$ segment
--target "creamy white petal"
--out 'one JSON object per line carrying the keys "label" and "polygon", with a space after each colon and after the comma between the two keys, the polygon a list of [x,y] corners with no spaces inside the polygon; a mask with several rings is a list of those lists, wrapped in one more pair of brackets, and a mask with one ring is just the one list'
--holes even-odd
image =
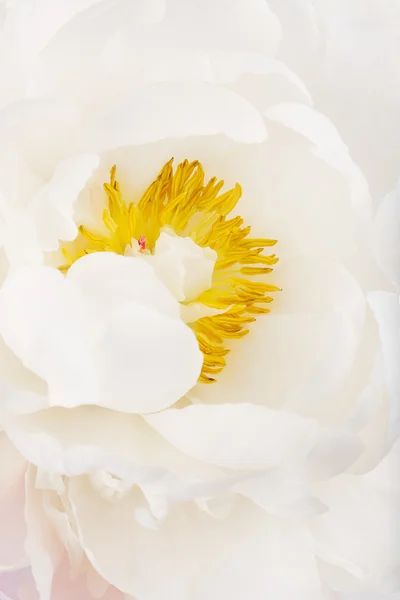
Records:
{"label": "creamy white petal", "polygon": [[400,291],[400,238],[399,234],[400,226],[400,180],[396,189],[385,197],[380,204],[373,224],[372,235],[375,256],[381,268],[385,274],[396,286]]}
{"label": "creamy white petal", "polygon": [[168,138],[176,138],[197,135],[206,135],[225,134],[234,140],[249,143],[259,143],[266,139],[266,129],[261,115],[250,103],[232,91],[206,83],[182,82],[167,82],[149,86],[136,92],[90,123],[87,131],[83,131],[84,147],[96,151],[104,151],[114,147],[130,145],[140,145]]}
{"label": "creamy white petal", "polygon": [[314,2],[283,2],[272,0],[273,6],[282,22],[284,34],[284,50],[279,55],[308,85],[320,111],[326,114],[337,126],[350,148],[353,157],[366,175],[374,196],[378,198],[392,189],[398,176],[400,154],[397,142],[400,134],[397,112],[400,99],[400,78],[397,69],[397,57],[399,53],[399,8],[397,3],[390,0],[379,2],[357,0],[350,2],[342,1],[318,0]]}
{"label": "creamy white petal", "polygon": [[235,485],[234,491],[250,499],[270,513],[286,517],[291,516],[309,516],[325,512],[326,508],[323,503],[316,498],[312,496],[308,487],[306,478],[300,476],[277,468],[274,469],[268,469],[265,473],[258,476],[239,483]]}
{"label": "creamy white petal", "polygon": [[400,300],[397,294],[392,294],[384,292],[374,292],[370,294],[368,299],[377,320],[380,334],[385,365],[385,370],[387,386],[390,398],[389,419],[390,417],[390,438],[395,439],[399,433],[400,419],[400,371],[399,367],[400,363]]}
{"label": "creamy white petal", "polygon": [[[33,373],[24,367],[21,361],[10,349],[6,344],[0,335],[0,377],[2,382],[6,382],[14,388],[14,391],[19,389],[21,390],[32,391],[41,394],[46,393],[46,386],[44,382]],[[4,391],[1,406],[4,407],[4,398],[6,393]],[[2,412],[1,407],[0,412]]]}
{"label": "creamy white petal", "polygon": [[[272,519],[259,509],[239,500],[227,519],[216,519],[205,514],[189,503],[174,513],[155,531],[142,527],[133,519],[133,509],[140,499],[134,492],[116,505],[100,499],[95,516],[91,507],[96,495],[87,480],[81,478],[71,481],[70,492],[81,536],[87,553],[96,569],[108,580],[125,592],[140,597],[157,600],[161,595],[172,600],[185,600],[189,597],[198,600],[216,600],[226,594],[234,600],[243,600],[248,597],[250,581],[253,598],[262,599],[268,591],[277,600],[319,599],[320,590],[308,535],[302,526],[285,521]],[[110,538],[116,529],[120,532],[117,537]],[[103,528],[96,527],[99,518]],[[153,576],[156,568],[158,577]]]}
{"label": "creamy white petal", "polygon": [[[195,384],[201,369],[203,359],[193,332],[179,319],[179,306],[170,293],[156,278],[150,266],[141,260],[108,254],[98,254],[85,257],[76,263],[66,278],[54,269],[44,267],[11,275],[0,295],[1,314],[0,327],[4,340],[27,367],[47,382],[49,391],[49,405],[76,406],[80,404],[98,404],[132,412],[161,410],[178,400]],[[171,307],[176,311],[175,319],[170,316]],[[111,278],[106,276],[116,266]],[[118,283],[110,289],[110,284],[113,280]],[[164,315],[156,309],[161,306]],[[25,297],[30,300],[26,306]]]}
{"label": "creamy white petal", "polygon": [[155,311],[139,305],[126,304],[109,320],[109,328],[93,349],[95,363],[98,375],[99,395],[99,405],[127,412],[142,413],[149,413],[162,410],[177,401],[196,385],[203,363],[203,357],[194,334],[190,328],[180,320],[161,315]]}
{"label": "creamy white petal", "polygon": [[172,318],[179,318],[179,305],[171,293],[158,279],[152,268],[141,257],[135,258],[121,256],[110,252],[97,252],[83,257],[74,263],[68,271],[67,278],[79,289],[86,304],[86,319],[96,319],[96,326],[109,318],[119,305],[126,303],[134,303],[147,307]]}
{"label": "creamy white petal", "polygon": [[13,485],[17,483],[23,474],[26,467],[26,461],[13,445],[10,441],[5,433],[1,430],[0,435],[0,454],[2,458],[0,466],[0,497],[3,497]]}
{"label": "creamy white petal", "polygon": [[370,198],[367,183],[361,171],[351,158],[348,151],[334,125],[323,115],[305,105],[288,103],[268,108],[266,112],[267,119],[279,122],[306,137],[315,145],[315,154],[336,169],[344,173],[348,179],[351,191],[352,207],[360,218],[369,218],[371,209]]}
{"label": "creamy white petal", "polygon": [[78,291],[57,270],[45,267],[22,271],[10,276],[0,293],[0,326],[3,337],[7,344],[22,361],[24,365],[48,383],[49,403],[67,405],[92,402],[96,402],[97,384],[95,369],[87,340],[82,331],[84,317]]}
{"label": "creamy white petal", "polygon": [[4,432],[0,432],[0,453],[1,457],[0,466],[0,528],[1,532],[0,541],[0,572],[19,568],[24,565],[25,557],[24,543],[26,534],[24,515],[24,473],[27,465],[25,460],[19,453],[7,437]]}
{"label": "creamy white petal", "polygon": [[171,474],[176,480],[170,491],[174,493],[180,479],[182,492],[195,474],[195,481],[212,482],[221,478],[222,474],[218,469],[196,461],[180,453],[160,436],[138,415],[130,415],[96,407],[81,407],[72,409],[54,408],[25,416],[10,418],[5,422],[8,434],[23,456],[42,470],[59,474],[73,476],[97,470],[107,471],[125,480],[135,483],[165,479],[165,490],[168,491],[168,482],[165,476]]}
{"label": "creamy white petal", "polygon": [[162,232],[156,243],[154,254],[145,258],[155,270],[158,277],[173,294],[176,300],[188,302],[195,299],[203,292],[212,287],[212,279],[214,267],[218,254],[210,248],[201,248],[189,237],[183,237],[172,235],[167,232]]}
{"label": "creamy white petal", "polygon": [[35,468],[30,466],[27,472],[26,483],[26,497],[25,516],[27,524],[27,537],[25,547],[30,560],[32,572],[39,595],[40,600],[51,600],[51,590],[53,577],[62,555],[62,547],[56,537],[48,520],[47,520],[43,510],[42,495],[40,491],[36,489],[36,472]]}
{"label": "creamy white petal", "polygon": [[41,248],[45,251],[57,250],[60,240],[73,240],[77,234],[77,228],[73,220],[74,204],[80,192],[98,165],[100,159],[95,153],[70,157],[59,164],[56,169],[51,180],[46,185],[39,189],[28,204],[26,218],[31,220],[36,228],[36,234]]}
{"label": "creamy white petal", "polygon": [[[179,51],[181,57],[188,52],[197,56],[201,63],[203,54],[211,51],[229,51],[260,52],[273,55],[279,42],[280,30],[279,22],[263,0],[236,0],[232,2],[221,0],[217,3],[208,0],[203,2],[193,1],[189,5],[176,0],[166,3],[161,0],[141,1],[133,3],[128,0],[120,0],[116,2],[104,1],[77,16],[54,37],[40,57],[31,74],[30,91],[36,95],[43,93],[54,95],[78,97],[86,106],[93,108],[118,96],[118,90],[132,89],[147,80],[161,80],[170,75],[172,61],[154,60],[160,49],[171,58],[171,51]],[[182,78],[189,77],[182,64]],[[64,67],[61,74],[59,67],[61,61]],[[78,38],[80,42],[78,49],[76,42]],[[103,84],[107,79],[109,86]],[[226,19],[227,12],[230,18]]]}
{"label": "creamy white petal", "polygon": [[182,409],[173,409],[145,417],[147,422],[172,444],[190,456],[219,466],[237,469],[259,469],[282,464],[292,465],[302,461],[315,443],[318,427],[313,421],[301,418],[292,413],[275,411],[248,403],[250,404],[193,405]]}
{"label": "creamy white petal", "polygon": [[396,568],[399,549],[399,540],[395,526],[398,515],[399,489],[395,479],[399,464],[399,449],[398,444],[375,470],[363,476],[344,475],[332,480],[319,490],[319,496],[328,506],[329,512],[315,519],[311,526],[316,541],[317,551],[323,560],[348,572],[353,580],[342,579],[343,591],[350,585],[355,589],[364,584],[371,587],[382,585],[383,580]]}

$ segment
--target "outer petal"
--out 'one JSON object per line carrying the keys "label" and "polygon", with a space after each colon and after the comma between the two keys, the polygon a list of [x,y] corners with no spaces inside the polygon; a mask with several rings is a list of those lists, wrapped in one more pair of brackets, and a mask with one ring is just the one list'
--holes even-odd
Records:
{"label": "outer petal", "polygon": [[[80,404],[98,404],[132,412],[150,412],[163,409],[178,400],[195,385],[201,369],[203,358],[193,333],[179,318],[179,306],[168,291],[156,278],[150,266],[143,261],[109,254],[98,254],[82,258],[65,279],[56,269],[44,268],[12,275],[2,290],[0,299],[1,311],[0,325],[4,339],[25,365],[47,382],[49,389],[49,404],[57,406],[76,406]],[[107,280],[107,275],[114,265],[116,270]],[[28,295],[30,299],[27,307],[25,299]],[[110,281],[117,284],[110,289]],[[168,315],[176,312],[175,318]]]}
{"label": "outer petal", "polygon": [[373,225],[372,236],[373,245],[376,258],[381,268],[386,275],[396,286],[400,291],[400,238],[399,234],[400,228],[400,180],[396,189],[384,198],[381,202]]}
{"label": "outer petal", "polygon": [[400,100],[400,79],[397,71],[399,12],[397,3],[390,0],[380,2],[315,0],[269,0],[270,8],[276,12],[282,25],[282,42],[277,56],[292,68],[305,82],[311,91],[317,108],[326,115],[336,124],[349,147],[352,155],[367,177],[374,196],[378,198],[391,189],[397,178],[400,158],[398,143],[400,133],[397,111]]}
{"label": "outer petal", "polygon": [[87,154],[68,158],[59,164],[49,182],[39,188],[33,196],[27,200],[25,207],[16,213],[11,199],[7,208],[8,216],[5,222],[4,243],[7,256],[13,264],[42,263],[43,259],[42,251],[49,251],[58,249],[60,240],[70,240],[76,238],[77,230],[73,217],[74,204],[80,192],[98,165],[99,157],[93,154]]}
{"label": "outer petal", "polygon": [[266,139],[266,129],[261,115],[251,104],[230,90],[204,83],[184,82],[172,83],[168,82],[157,84],[141,89],[90,123],[87,130],[83,132],[84,147],[96,151],[104,151],[114,147],[132,145],[140,145],[168,138],[176,138],[194,135],[212,135],[222,133],[237,141],[248,143],[259,143]]}
{"label": "outer petal", "polygon": [[0,453],[1,457],[0,468],[0,529],[1,533],[0,542],[0,571],[20,568],[25,561],[25,556],[24,544],[26,533],[24,514],[25,495],[24,490],[24,472],[26,468],[26,462],[2,431],[0,433]]}
{"label": "outer petal", "polygon": [[[260,509],[239,501],[228,518],[219,520],[206,515],[189,503],[170,515],[158,530],[150,530],[139,525],[132,517],[132,510],[141,499],[133,493],[117,504],[98,499],[87,480],[81,478],[71,481],[70,494],[82,539],[88,555],[98,571],[121,590],[138,598],[157,600],[161,596],[173,600],[216,600],[225,595],[233,600],[244,600],[248,598],[250,581],[252,596],[255,600],[262,600],[267,592],[273,594],[274,600],[318,600],[320,591],[307,534],[301,526],[277,520],[273,521]],[[97,511],[93,513],[92,504],[96,503]],[[100,518],[102,528],[95,525]]]}
{"label": "outer petal", "polygon": [[138,415],[129,415],[96,407],[80,407],[72,409],[55,408],[33,414],[8,419],[6,425],[8,434],[22,454],[32,463],[44,471],[73,477],[87,472],[107,471],[124,480],[141,485],[147,482],[160,482],[159,493],[179,498],[189,492],[189,483],[193,483],[193,493],[196,493],[196,486],[199,482],[212,483],[222,479],[223,473],[218,469],[192,459],[182,454],[160,436]]}
{"label": "outer petal", "polygon": [[1,290],[0,299],[0,325],[4,339],[8,345],[21,359],[25,366],[45,380],[49,388],[49,403],[63,404],[96,402],[97,387],[96,375],[87,340],[82,335],[83,312],[78,292],[64,278],[62,274],[54,269],[44,267],[17,273],[11,276]]}
{"label": "outer petal", "polygon": [[97,327],[100,322],[106,322],[122,303],[136,303],[172,318],[179,318],[179,305],[167,288],[160,283],[151,267],[142,259],[121,256],[107,252],[98,252],[83,257],[74,263],[68,271],[67,279],[81,291],[82,300],[86,305],[85,318],[94,319]]}
{"label": "outer petal", "polygon": [[267,118],[291,128],[305,136],[315,144],[315,153],[333,167],[345,173],[351,186],[353,208],[359,217],[365,218],[369,216],[371,208],[368,186],[361,171],[352,160],[334,125],[323,115],[302,104],[287,103],[271,107],[266,112]]}
{"label": "outer petal", "polygon": [[26,499],[25,516],[27,524],[27,533],[26,548],[31,564],[32,572],[39,595],[40,600],[51,600],[51,592],[53,577],[62,556],[62,547],[53,530],[44,512],[43,503],[43,496],[41,490],[37,489],[36,482],[36,469],[31,465],[27,472],[26,481]]}
{"label": "outer petal", "polygon": [[[196,392],[203,402],[219,403],[222,396],[232,402],[242,402],[247,400],[272,407],[284,406],[305,416],[317,418],[322,423],[337,423],[346,418],[349,410],[349,398],[343,391],[353,368],[358,349],[362,347],[366,308],[364,296],[355,278],[341,265],[328,261],[304,259],[283,261],[281,265],[277,265],[274,281],[282,286],[282,292],[276,295],[270,314],[258,319],[248,336],[232,348],[227,366],[220,375],[218,385],[205,389],[199,385]],[[363,384],[365,375],[364,371],[360,377]],[[351,397],[355,400],[354,390]]]}
{"label": "outer petal", "polygon": [[[311,526],[316,540],[317,552],[323,561],[331,565],[331,569],[324,570],[323,574],[333,586],[341,591],[364,591],[377,587],[383,593],[398,562],[399,540],[397,533],[399,490],[396,480],[399,464],[399,444],[391,452],[374,471],[362,476],[344,475],[329,482],[319,490],[319,496],[327,505],[330,511],[314,520]],[[396,587],[390,591],[397,591]]]}
{"label": "outer petal", "polygon": [[[80,14],[58,33],[41,55],[31,77],[31,92],[73,97],[79,94],[79,99],[92,108],[105,103],[115,96],[117,87],[112,84],[118,81],[118,90],[132,89],[152,79],[159,80],[170,78],[171,62],[154,60],[160,50],[170,56],[177,50],[181,56],[189,53],[193,56],[194,68],[203,62],[205,53],[212,51],[260,52],[272,55],[278,45],[280,31],[279,22],[263,0],[221,0],[217,3],[207,0],[203,2],[196,0],[187,5],[177,0],[170,0],[167,4],[161,0],[138,1],[133,4],[128,0],[120,0],[116,2],[104,1],[91,9]],[[181,78],[191,77],[182,66]],[[62,60],[64,68],[62,75],[58,67]],[[142,67],[149,75],[143,74]],[[103,85],[107,79],[109,86]]]}
{"label": "outer petal", "polygon": [[222,467],[256,469],[285,464],[295,464],[303,460],[315,442],[318,427],[314,422],[303,419],[291,413],[279,412],[251,404],[223,404],[210,406],[195,405],[182,409],[173,409],[145,417],[148,423],[180,450],[197,459],[212,463]]}
{"label": "outer petal", "polygon": [[42,249],[46,251],[56,250],[59,246],[59,240],[72,240],[77,236],[77,230],[73,218],[73,208],[78,195],[89,179],[99,163],[99,156],[92,154],[88,154],[69,157],[58,165],[51,180],[37,192],[28,205],[28,215],[36,222],[38,241]]}
{"label": "outer petal", "polygon": [[378,323],[380,334],[385,365],[386,380],[390,398],[390,407],[389,411],[390,425],[390,436],[392,440],[396,438],[399,432],[400,424],[400,314],[400,300],[397,295],[383,292],[374,292],[369,295],[369,301]]}
{"label": "outer petal", "polygon": [[148,413],[164,409],[176,402],[195,386],[202,368],[203,356],[199,349],[197,341],[191,329],[178,319],[173,319],[141,306],[126,304],[110,322],[108,330],[94,348],[95,363],[97,368],[100,394],[100,405],[127,412]]}

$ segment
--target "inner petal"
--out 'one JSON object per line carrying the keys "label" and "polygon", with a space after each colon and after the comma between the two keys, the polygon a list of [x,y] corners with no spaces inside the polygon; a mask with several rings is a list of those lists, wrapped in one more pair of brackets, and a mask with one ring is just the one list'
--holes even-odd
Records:
{"label": "inner petal", "polygon": [[217,253],[209,247],[203,248],[198,245],[189,237],[179,237],[172,230],[162,231],[156,243],[154,254],[146,257],[153,266],[158,277],[180,302],[189,302],[196,299],[201,293],[212,287],[212,280],[214,268],[217,258]]}
{"label": "inner petal", "polygon": [[277,240],[250,237],[251,226],[246,225],[240,216],[230,217],[243,193],[239,184],[224,192],[224,182],[214,177],[206,181],[202,165],[197,161],[184,160],[174,169],[172,158],[166,164],[138,201],[126,202],[116,176],[116,166],[111,169],[109,183],[103,184],[108,201],[101,217],[105,228],[102,232],[89,231],[83,223],[79,228],[80,235],[74,243],[62,249],[67,262],[59,268],[65,273],[83,255],[99,252],[110,252],[150,263],[157,277],[181,304],[181,318],[192,328],[204,358],[199,383],[215,383],[216,375],[224,369],[231,340],[243,338],[249,332],[248,325],[256,320],[256,316],[270,312],[268,305],[274,300],[270,294],[281,289],[264,281],[278,260],[275,254],[265,254],[266,249],[275,245]]}

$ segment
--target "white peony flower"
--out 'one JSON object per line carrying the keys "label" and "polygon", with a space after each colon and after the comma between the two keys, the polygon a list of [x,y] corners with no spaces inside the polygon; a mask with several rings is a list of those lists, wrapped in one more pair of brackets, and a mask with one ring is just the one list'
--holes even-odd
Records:
{"label": "white peony flower", "polygon": [[400,328],[399,201],[395,191],[383,200],[375,214],[367,181],[331,121],[315,108],[307,86],[284,62],[290,30],[279,8],[262,0],[31,0],[0,4],[1,35],[0,188],[1,285],[0,290],[0,590],[13,600],[63,600],[99,598],[106,600],[246,600],[387,600],[399,594],[396,524],[399,494],[394,475],[398,465]]}

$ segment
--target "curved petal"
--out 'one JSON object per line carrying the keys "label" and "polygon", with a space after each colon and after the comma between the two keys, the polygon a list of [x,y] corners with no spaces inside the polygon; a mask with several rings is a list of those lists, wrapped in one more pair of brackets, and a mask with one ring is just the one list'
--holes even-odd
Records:
{"label": "curved petal", "polygon": [[96,402],[97,386],[96,374],[88,343],[82,332],[83,312],[78,293],[58,270],[45,267],[22,271],[10,276],[0,292],[0,326],[3,337],[7,344],[22,361],[25,366],[47,382],[49,390],[49,403],[63,404]]}
{"label": "curved petal", "polygon": [[383,355],[385,364],[386,381],[390,399],[389,417],[390,421],[390,437],[392,440],[396,439],[399,432],[400,422],[400,372],[399,368],[400,362],[400,298],[395,294],[383,292],[373,292],[368,296],[369,302],[377,320],[381,339]]}
{"label": "curved petal", "polygon": [[222,404],[220,405],[195,405],[180,409],[170,409],[161,413],[146,416],[146,421],[179,450],[195,458],[223,467],[238,469],[259,469],[282,464],[296,465],[306,456],[315,442],[318,426],[312,421],[303,419],[292,413],[274,411],[263,407],[250,404]]}
{"label": "curved petal", "polygon": [[45,472],[74,476],[98,470],[107,471],[125,480],[140,484],[148,481],[165,480],[164,492],[174,494],[179,489],[184,492],[195,475],[195,481],[211,482],[222,478],[222,473],[217,469],[196,461],[180,453],[160,436],[138,415],[130,415],[96,407],[80,407],[70,409],[54,408],[28,415],[11,418],[6,421],[6,428],[9,436],[24,457]]}
{"label": "curved petal", "polygon": [[[117,89],[112,82],[118,82],[118,90],[126,91],[151,80],[162,80],[170,75],[172,59],[168,64],[161,59],[157,62],[157,55],[160,51],[170,57],[174,51],[179,51],[181,63],[184,55],[191,54],[193,58],[189,70],[181,64],[181,78],[190,77],[190,69],[193,64],[207,62],[204,58],[205,53],[212,51],[227,51],[259,52],[273,55],[279,42],[280,30],[279,22],[263,0],[246,0],[192,1],[189,6],[177,0],[171,0],[167,3],[162,0],[141,0],[133,3],[129,0],[103,1],[90,9],[82,12],[69,22],[50,42],[31,71],[30,93],[36,95],[42,94],[77,97],[91,109],[108,103],[110,96],[115,99]],[[63,65],[62,75],[58,67],[61,61]],[[107,79],[109,86],[103,85]]]}
{"label": "curved petal", "polygon": [[140,305],[127,304],[110,320],[108,330],[93,349],[99,384],[99,404],[117,410],[134,413],[148,413],[163,410],[177,401],[196,385],[203,363],[203,357],[193,331],[179,319],[172,319]]}
{"label": "curved petal", "polygon": [[[194,334],[180,319],[179,306],[170,293],[156,278],[151,267],[141,260],[104,253],[97,253],[80,259],[65,277],[54,269],[44,267],[12,274],[0,292],[0,328],[5,341],[27,367],[48,383],[49,404],[56,406],[77,406],[81,404],[98,404],[130,412],[150,412],[163,409],[178,400],[196,384],[202,365],[203,357]],[[29,303],[24,302],[29,295]],[[175,312],[174,318],[168,315]],[[111,281],[116,283],[110,288]]]}
{"label": "curved petal", "polygon": [[400,242],[398,233],[400,229],[400,180],[396,189],[384,198],[380,203],[377,214],[374,221],[372,233],[372,240],[376,258],[381,268],[388,278],[396,285],[398,290],[400,290]]}
{"label": "curved petal", "polygon": [[59,163],[50,181],[44,186],[38,190],[27,206],[27,218],[31,219],[36,227],[38,242],[42,250],[49,251],[58,249],[60,240],[73,240],[77,234],[77,229],[73,219],[73,212],[74,204],[80,192],[90,178],[99,163],[99,157],[94,154],[84,154],[70,157]]}
{"label": "curved petal", "polygon": [[62,556],[63,549],[53,529],[44,512],[42,491],[37,489],[36,480],[36,469],[31,466],[28,469],[26,479],[26,498],[25,515],[27,526],[27,537],[25,547],[30,560],[33,577],[39,594],[40,600],[51,600],[51,593],[53,578]]}
{"label": "curved petal", "polygon": [[395,525],[398,517],[399,490],[396,481],[399,464],[399,445],[397,444],[389,455],[371,472],[363,476],[343,475],[330,481],[321,488],[318,495],[330,510],[312,521],[311,527],[316,543],[317,554],[326,562],[349,574],[352,578],[348,579],[336,575],[336,583],[343,587],[339,588],[342,592],[360,589],[364,584],[367,589],[379,587],[398,565],[399,541]]}
{"label": "curved petal", "polygon": [[43,260],[43,251],[58,250],[60,239],[71,240],[77,236],[77,228],[73,218],[73,212],[74,204],[79,194],[97,166],[100,158],[94,154],[85,154],[71,157],[58,164],[52,177],[47,183],[41,186],[26,202],[25,208],[14,216],[15,206],[8,207],[11,213],[10,218],[6,220],[8,227],[5,232],[5,250],[13,265],[18,264],[41,264]]}
{"label": "curved petal", "polygon": [[82,301],[86,303],[85,319],[97,319],[96,327],[101,322],[106,321],[119,306],[124,303],[136,303],[172,318],[179,318],[180,312],[178,303],[169,291],[157,278],[151,266],[139,257],[135,258],[121,256],[110,252],[96,252],[83,257],[75,262],[68,271],[67,278],[73,285],[78,287],[82,295]]}
{"label": "curved petal", "polygon": [[[149,529],[137,523],[133,517],[134,507],[141,503],[140,495],[133,493],[117,504],[96,497],[96,493],[85,478],[77,478],[70,483],[70,495],[82,541],[96,570],[119,589],[136,597],[157,600],[160,596],[173,600],[218,600],[224,595],[234,600],[247,600],[251,581],[252,598],[261,600],[267,591],[273,595],[274,600],[316,600],[321,597],[313,556],[310,551],[310,540],[302,525],[272,519],[261,509],[239,500],[227,518],[217,519],[205,514],[190,503],[171,514],[157,530]],[[92,508],[95,501],[97,509],[95,515]],[[96,525],[99,519],[102,523],[101,529]]]}
{"label": "curved petal", "polygon": [[24,515],[25,498],[24,489],[24,477],[26,466],[26,462],[3,432],[0,432],[0,453],[1,457],[0,466],[0,528],[1,532],[0,543],[0,571],[17,569],[23,567],[26,557],[24,546],[26,531]]}
{"label": "curved petal", "polygon": [[149,86],[139,90],[104,114],[94,119],[83,133],[83,143],[85,148],[97,151],[104,151],[117,146],[140,145],[168,138],[176,138],[197,135],[213,135],[222,133],[237,141],[248,143],[259,143],[266,139],[266,129],[261,115],[250,103],[232,91],[206,83],[184,82],[167,82]]}
{"label": "curved petal", "polygon": [[266,112],[267,119],[277,122],[296,131],[310,140],[315,145],[314,153],[332,166],[345,174],[351,187],[353,208],[358,216],[365,219],[371,216],[371,202],[367,183],[361,171],[351,158],[347,149],[334,126],[327,117],[305,105],[292,103],[285,103],[268,108]]}

